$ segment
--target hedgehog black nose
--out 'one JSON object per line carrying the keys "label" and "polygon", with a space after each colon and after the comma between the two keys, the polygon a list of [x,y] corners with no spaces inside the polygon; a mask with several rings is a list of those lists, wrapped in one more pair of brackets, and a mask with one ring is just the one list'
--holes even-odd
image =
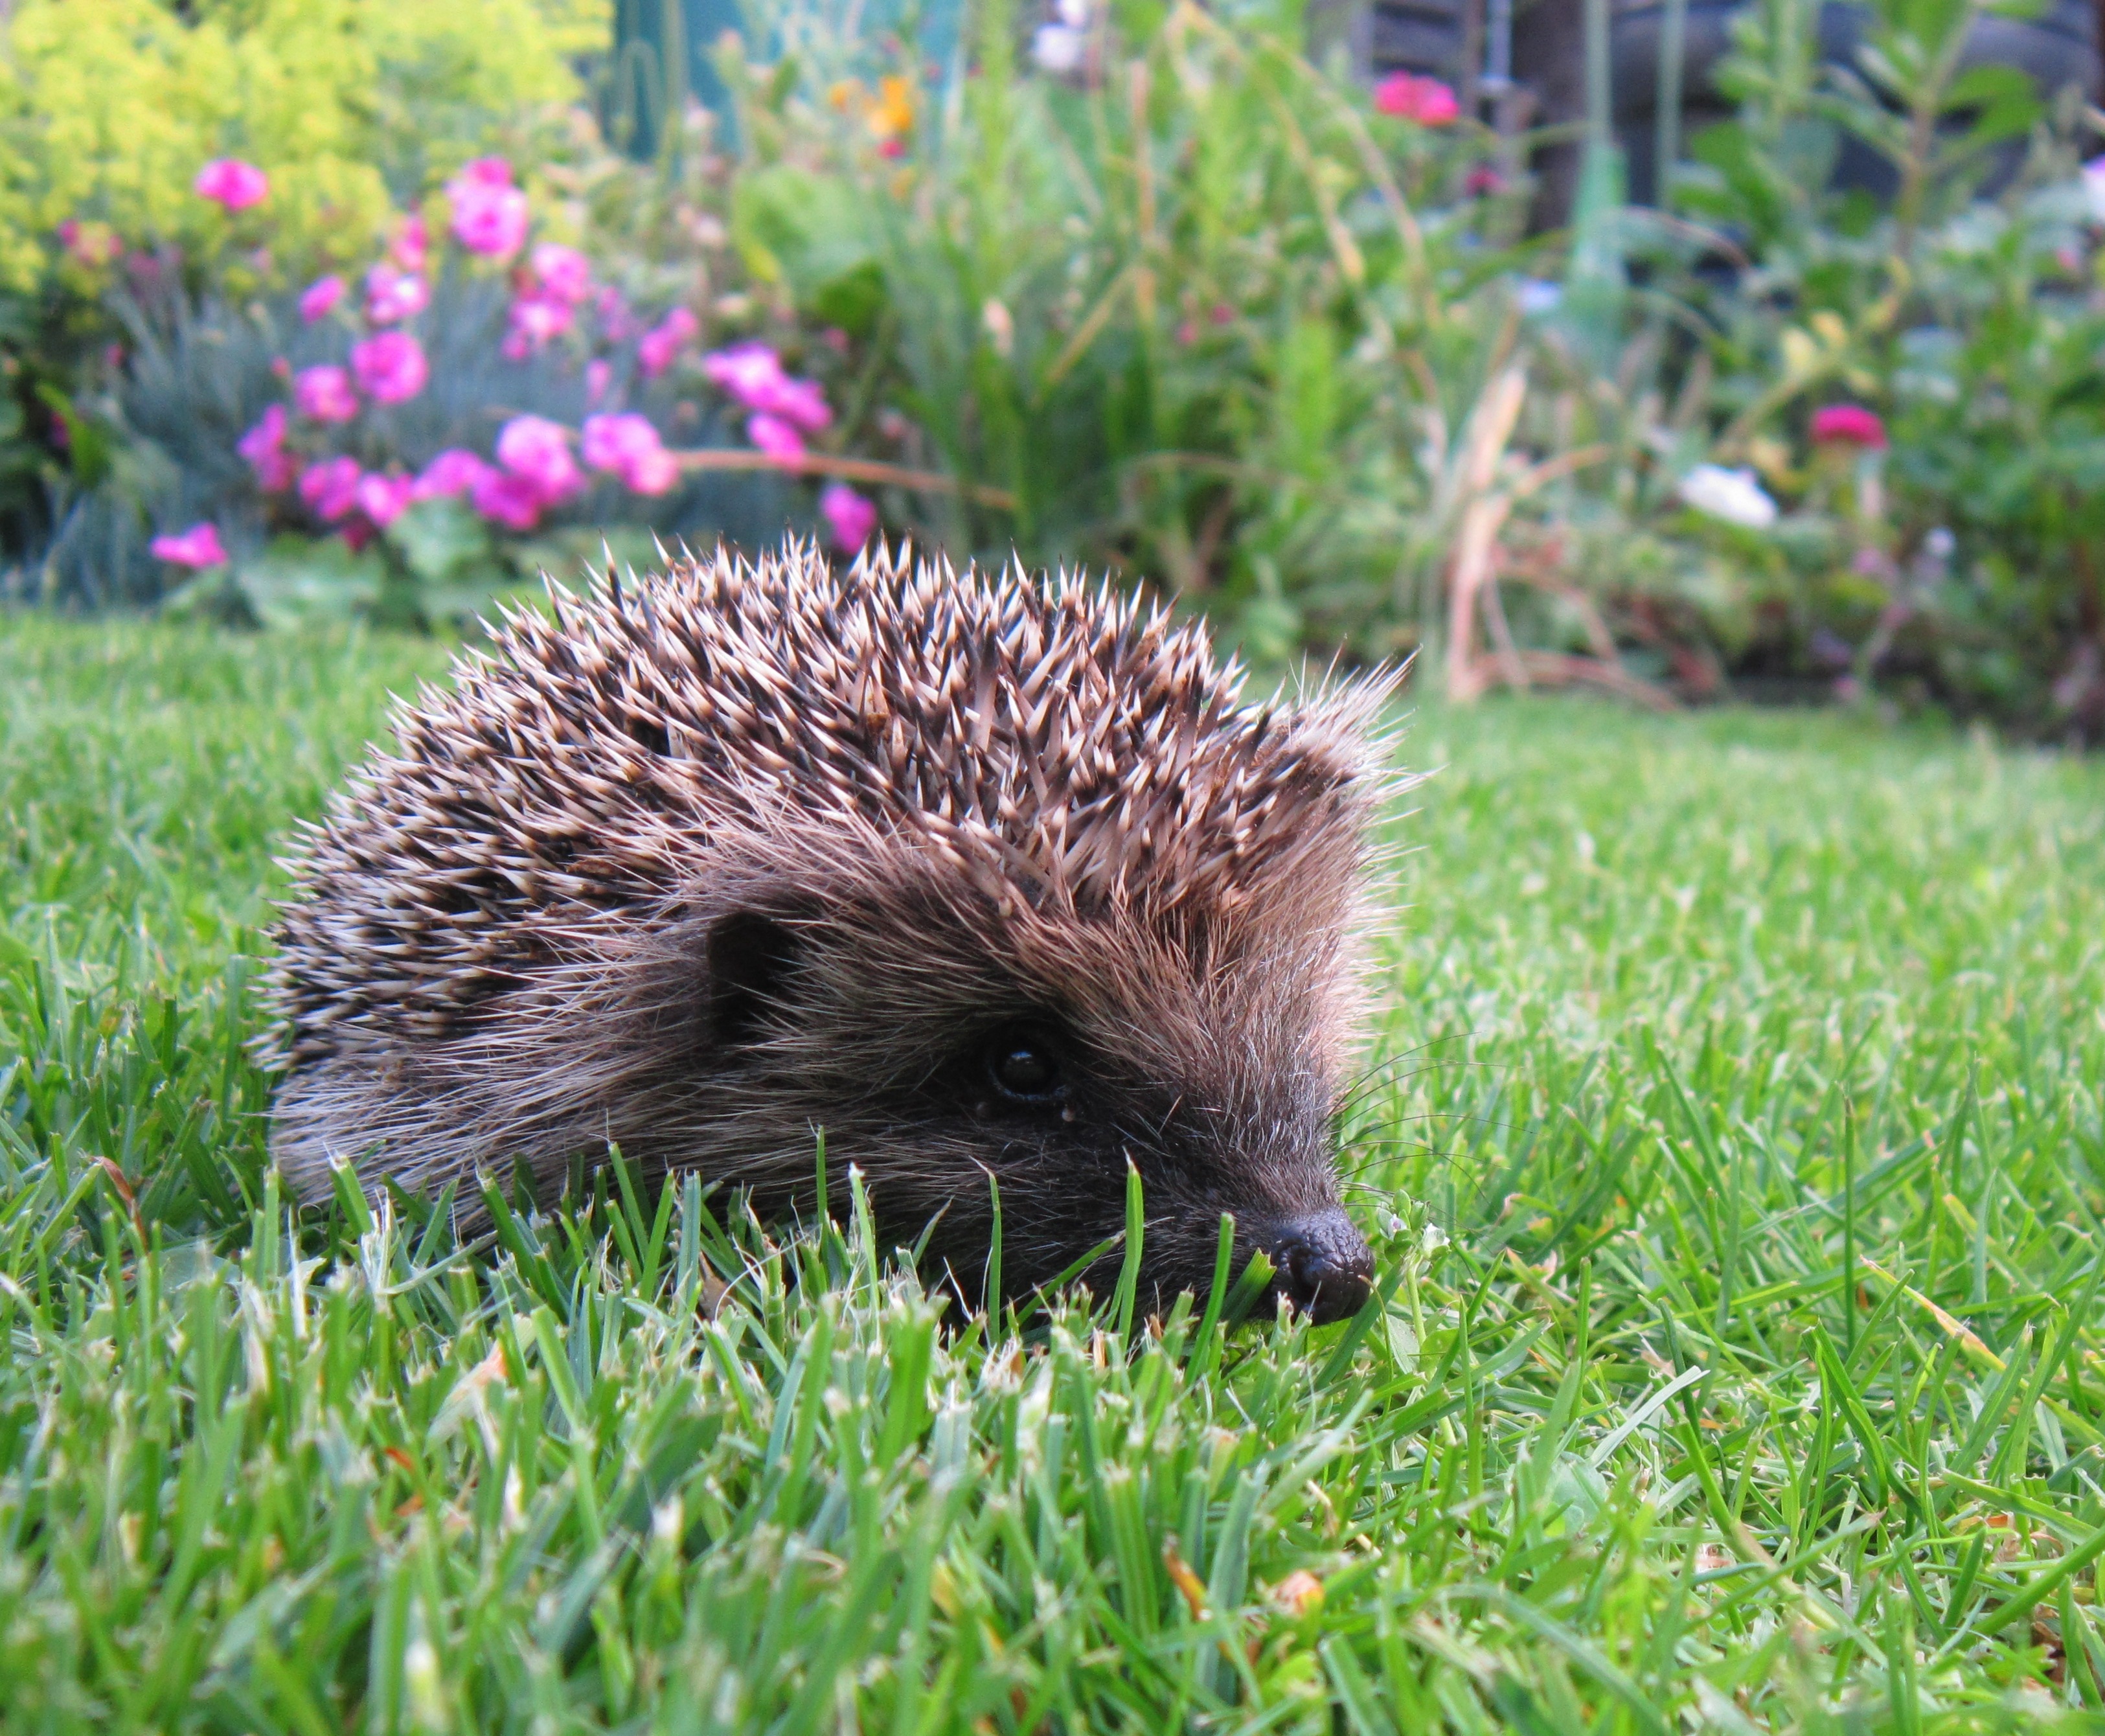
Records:
{"label": "hedgehog black nose", "polygon": [[1280,1224],[1271,1252],[1280,1286],[1296,1308],[1317,1325],[1338,1321],[1355,1314],[1366,1301],[1372,1285],[1372,1258],[1367,1245],[1343,1210],[1333,1206]]}

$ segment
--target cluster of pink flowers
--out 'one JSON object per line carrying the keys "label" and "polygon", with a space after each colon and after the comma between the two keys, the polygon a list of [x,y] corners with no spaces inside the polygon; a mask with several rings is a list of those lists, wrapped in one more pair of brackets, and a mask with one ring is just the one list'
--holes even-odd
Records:
{"label": "cluster of pink flowers", "polygon": [[1375,86],[1373,100],[1378,113],[1409,120],[1427,128],[1443,128],[1452,124],[1460,117],[1460,107],[1454,90],[1440,80],[1401,71],[1384,76]]}
{"label": "cluster of pink flowers", "polygon": [[[415,400],[430,384],[431,364],[421,342],[405,325],[429,307],[428,233],[419,216],[400,222],[382,259],[366,271],[358,299],[344,276],[332,272],[310,284],[297,301],[302,320],[311,326],[351,306],[364,325],[342,364],[273,367],[291,386],[291,405],[272,404],[236,447],[264,494],[294,495],[315,517],[359,547],[419,501],[458,498],[495,526],[525,532],[586,491],[591,472],[612,477],[637,495],[662,496],[677,485],[682,467],[649,418],[635,412],[598,410],[615,385],[613,363],[594,356],[584,368],[589,414],[579,431],[534,414],[512,417],[498,432],[493,462],[460,447],[442,451],[415,475],[364,468],[355,456],[312,450],[330,427],[354,422],[366,405],[393,406]],[[641,333],[619,289],[595,284],[589,260],[574,247],[543,241],[512,268],[513,294],[502,353],[521,360],[575,328],[581,310],[595,315],[601,339],[619,343],[635,335],[637,372],[647,381],[664,374],[701,333],[695,314],[677,306]],[[806,459],[805,437],[829,427],[834,415],[818,382],[790,377],[772,347],[747,342],[703,357],[702,372],[749,413],[745,430],[757,448],[785,465]],[[507,159],[489,156],[469,163],[445,184],[453,238],[467,251],[498,261],[515,261],[526,246],[532,213]],[[205,165],[195,190],[235,212],[268,197],[268,177],[253,166],[228,158]],[[859,549],[878,527],[877,507],[838,481],[825,489],[819,505],[834,543]],[[154,554],[177,565],[200,569],[226,560],[216,526],[206,522],[154,541]]]}
{"label": "cluster of pink flowers", "polygon": [[699,333],[699,325],[695,315],[685,307],[675,307],[639,339],[637,347],[638,365],[646,378],[655,378],[669,368],[680,352]]}
{"label": "cluster of pink flowers", "polygon": [[530,214],[527,194],[513,185],[512,165],[501,156],[472,160],[445,186],[452,210],[452,233],[470,253],[503,260],[516,254],[526,239]]}
{"label": "cluster of pink flowers", "polygon": [[543,243],[534,248],[529,265],[519,275],[518,292],[509,310],[509,329],[501,347],[506,357],[517,360],[539,351],[549,341],[573,328],[577,311],[593,293],[589,262],[574,248],[555,243]]}
{"label": "cluster of pink flowers", "polygon": [[150,553],[157,558],[194,571],[224,564],[228,558],[215,526],[208,521],[197,523],[182,533],[155,537],[150,544]]}
{"label": "cluster of pink flowers", "polygon": [[677,459],[664,448],[656,427],[644,416],[632,413],[587,417],[582,430],[581,450],[585,463],[592,468],[616,476],[631,491],[645,495],[661,495],[675,485],[681,471]]}
{"label": "cluster of pink flowers", "polygon": [[269,195],[269,179],[262,169],[239,159],[226,158],[207,162],[194,180],[194,190],[198,195],[219,204],[230,213],[241,211],[261,204]]}
{"label": "cluster of pink flowers", "polygon": [[778,353],[763,343],[749,342],[707,355],[702,362],[705,377],[752,412],[745,429],[754,445],[779,461],[791,464],[806,457],[803,434],[820,432],[833,419],[821,389],[815,382],[793,378],[784,372]]}

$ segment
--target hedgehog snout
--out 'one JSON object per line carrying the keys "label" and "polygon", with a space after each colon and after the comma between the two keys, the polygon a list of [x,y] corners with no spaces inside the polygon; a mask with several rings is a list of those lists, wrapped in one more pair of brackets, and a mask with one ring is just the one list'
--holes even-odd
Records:
{"label": "hedgehog snout", "polygon": [[1373,1267],[1371,1251],[1358,1230],[1341,1207],[1330,1206],[1286,1220],[1273,1228],[1269,1253],[1277,1274],[1276,1288],[1316,1325],[1329,1323],[1355,1315],[1366,1301],[1372,1288]]}

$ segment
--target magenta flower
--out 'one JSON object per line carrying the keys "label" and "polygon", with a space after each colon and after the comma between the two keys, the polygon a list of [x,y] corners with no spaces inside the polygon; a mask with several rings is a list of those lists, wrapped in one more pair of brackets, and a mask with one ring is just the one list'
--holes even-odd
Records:
{"label": "magenta flower", "polygon": [[409,477],[368,473],[358,484],[355,498],[357,508],[374,526],[384,530],[398,518],[412,502],[415,484]]}
{"label": "magenta flower", "polygon": [[521,360],[541,350],[552,338],[570,329],[574,317],[570,306],[548,296],[536,293],[522,296],[512,301],[508,311],[509,329],[499,348],[507,359]]}
{"label": "magenta flower", "polygon": [[540,491],[530,478],[506,472],[489,469],[476,482],[471,492],[471,502],[476,511],[491,521],[516,530],[530,530],[538,525],[543,503]]}
{"label": "magenta flower", "polygon": [[506,472],[532,485],[540,505],[557,505],[580,490],[584,484],[570,450],[568,432],[559,424],[537,416],[524,415],[511,418],[500,432],[497,445],[497,459]]}
{"label": "magenta flower", "polygon": [[611,365],[603,359],[596,358],[587,363],[584,371],[584,381],[588,405],[596,406],[603,400],[611,383],[612,370]]}
{"label": "magenta flower", "polygon": [[828,426],[832,419],[830,409],[825,400],[822,387],[816,382],[798,379],[784,380],[769,403],[762,407],[790,422],[806,432],[818,432]]}
{"label": "magenta flower", "polygon": [[1836,405],[1822,407],[1812,415],[1810,436],[1815,443],[1854,446],[1868,450],[1884,450],[1889,442],[1882,420],[1871,410],[1855,405]]}
{"label": "magenta flower", "polygon": [[826,518],[836,546],[846,552],[860,551],[878,525],[878,513],[874,503],[845,484],[837,481],[829,485],[820,494],[820,506],[822,515]]}
{"label": "magenta flower", "polygon": [[775,395],[789,383],[775,350],[766,344],[751,341],[707,354],[701,360],[704,376],[749,409],[771,409]]}
{"label": "magenta flower", "polygon": [[300,496],[325,522],[333,523],[349,515],[358,505],[358,492],[363,473],[355,459],[346,455],[312,463],[300,476],[298,487]]}
{"label": "magenta flower", "polygon": [[624,471],[635,456],[662,445],[655,427],[643,415],[631,414],[593,415],[586,418],[582,429],[580,454],[588,468],[619,475]]}
{"label": "magenta flower", "polygon": [[765,344],[749,342],[707,355],[702,361],[704,374],[748,409],[762,411],[805,432],[816,432],[829,424],[832,414],[817,383],[792,378],[783,371],[777,352]]}
{"label": "magenta flower", "polygon": [[683,347],[699,333],[699,324],[695,315],[685,307],[676,307],[638,341],[638,363],[646,378],[650,379],[666,371]]}
{"label": "magenta flower", "polygon": [[411,485],[411,499],[418,501],[439,498],[454,498],[471,494],[485,478],[495,473],[489,464],[476,454],[460,449],[447,449],[433,459]]}
{"label": "magenta flower", "polygon": [[753,444],[766,454],[778,462],[788,463],[802,460],[807,451],[798,430],[786,420],[767,412],[758,412],[749,419],[745,430]]}
{"label": "magenta flower", "polygon": [[260,419],[237,443],[237,453],[250,463],[259,487],[266,493],[279,492],[292,485],[295,476],[293,461],[284,445],[288,427],[288,414],[282,404],[269,405]]}
{"label": "magenta flower", "polygon": [[1453,123],[1461,114],[1459,102],[1453,90],[1438,79],[1419,77],[1407,72],[1396,72],[1382,79],[1375,87],[1374,99],[1375,109],[1382,114],[1410,120],[1426,128],[1442,128]]}
{"label": "magenta flower", "polygon": [[346,286],[340,275],[330,274],[316,280],[299,297],[298,309],[304,323],[311,324],[321,320],[338,304],[345,293]]}
{"label": "magenta flower", "polygon": [[665,450],[657,428],[645,417],[634,414],[589,416],[583,423],[581,448],[584,461],[590,468],[617,475],[632,492],[649,495],[663,494],[676,485],[681,471],[677,459]]}
{"label": "magenta flower", "polygon": [[427,306],[431,297],[424,278],[417,273],[398,271],[384,263],[374,266],[366,278],[366,317],[375,324],[391,324],[414,316]]}
{"label": "magenta flower", "polygon": [[359,403],[346,369],[333,365],[320,365],[300,370],[294,380],[294,401],[299,413],[314,420],[339,423],[351,420],[358,413]]}
{"label": "magenta flower", "polygon": [[655,497],[668,493],[678,483],[682,470],[676,454],[661,446],[634,459],[623,477],[627,485],[634,494]]}
{"label": "magenta flower", "polygon": [[530,256],[530,271],[542,293],[570,307],[582,304],[592,295],[591,266],[586,257],[576,249],[555,243],[543,243],[534,247]]}
{"label": "magenta flower", "polygon": [[258,168],[237,159],[214,159],[200,170],[194,183],[194,190],[199,195],[221,204],[229,212],[240,211],[261,203],[267,196],[269,190],[268,177]]}
{"label": "magenta flower", "polygon": [[197,570],[225,564],[228,558],[214,524],[203,521],[178,535],[165,535],[153,539],[149,548],[154,557],[171,564]]}
{"label": "magenta flower", "polygon": [[418,396],[428,383],[429,369],[425,351],[417,339],[405,332],[386,331],[353,345],[349,356],[358,385],[378,403],[389,405],[404,402]]}
{"label": "magenta flower", "polygon": [[427,228],[422,216],[413,213],[405,217],[396,233],[389,248],[390,258],[405,273],[421,273],[426,266],[429,242]]}
{"label": "magenta flower", "polygon": [[524,243],[530,221],[529,202],[524,191],[512,186],[510,164],[503,158],[485,158],[469,163],[445,186],[453,209],[452,232],[468,251],[502,259],[515,254]]}

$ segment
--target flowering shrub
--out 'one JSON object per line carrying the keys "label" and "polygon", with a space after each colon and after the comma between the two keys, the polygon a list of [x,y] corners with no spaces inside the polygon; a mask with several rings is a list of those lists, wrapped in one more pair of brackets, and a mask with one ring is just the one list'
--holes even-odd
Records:
{"label": "flowering shrub", "polygon": [[[182,387],[242,403],[242,421],[212,455],[210,421],[170,397],[196,315],[179,296],[132,312],[135,345],[115,392],[125,422],[176,461],[182,485],[147,503],[153,517],[192,527],[153,537],[141,553],[161,562],[166,584],[203,570],[186,594],[255,615],[285,611],[263,595],[282,579],[293,537],[338,537],[348,553],[381,562],[355,593],[387,620],[432,619],[427,569],[437,560],[463,606],[475,606],[474,583],[499,587],[538,557],[521,539],[643,520],[671,537],[690,525],[713,486],[689,481],[664,429],[676,418],[708,428],[696,388],[744,418],[762,454],[799,468],[813,459],[803,440],[834,421],[821,384],[789,374],[775,349],[753,340],[699,352],[701,319],[678,305],[648,323],[579,248],[534,237],[538,213],[508,162],[486,155],[456,172],[436,213],[440,243],[419,212],[377,224],[377,259],[323,275],[274,311],[201,308],[220,365]],[[200,199],[266,187],[252,213],[268,223],[267,174],[237,175],[220,164],[200,179]],[[837,483],[825,522],[874,532],[877,508]],[[78,506],[78,513],[125,513],[118,479]],[[700,534],[725,527],[721,483]],[[213,560],[193,560],[200,535],[211,535]],[[696,463],[736,463],[744,454],[717,450]]]}

